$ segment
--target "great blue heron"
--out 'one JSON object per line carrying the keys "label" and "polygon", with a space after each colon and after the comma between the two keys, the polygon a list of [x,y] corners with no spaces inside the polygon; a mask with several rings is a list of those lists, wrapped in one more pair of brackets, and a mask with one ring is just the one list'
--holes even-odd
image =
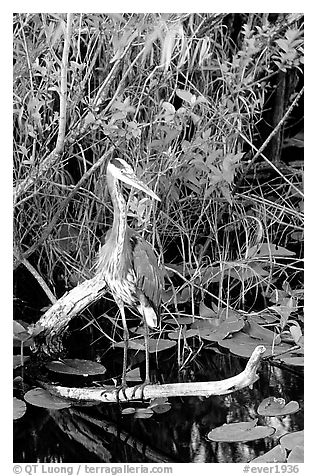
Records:
{"label": "great blue heron", "polygon": [[104,244],[100,250],[97,265],[97,272],[102,273],[108,285],[120,312],[123,324],[124,352],[121,388],[125,395],[128,342],[129,336],[124,307],[126,305],[137,309],[141,316],[144,324],[145,351],[146,355],[146,373],[145,380],[142,386],[142,397],[145,384],[150,383],[149,370],[149,327],[154,328],[158,325],[162,286],[162,275],[154,252],[150,244],[131,228],[127,226],[127,210],[126,203],[122,194],[119,181],[123,182],[144,192],[153,198],[160,201],[158,196],[136,176],[130,165],[120,158],[114,158],[109,161],[106,174],[108,187],[113,205],[114,215],[113,226],[107,233]]}

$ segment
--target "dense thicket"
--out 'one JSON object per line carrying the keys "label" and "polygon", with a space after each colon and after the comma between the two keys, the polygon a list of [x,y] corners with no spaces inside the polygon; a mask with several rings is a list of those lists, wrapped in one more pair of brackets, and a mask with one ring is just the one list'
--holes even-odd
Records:
{"label": "dense thicket", "polygon": [[110,224],[112,217],[105,179],[106,162],[97,163],[105,150],[123,157],[163,200],[158,207],[148,199],[131,195],[129,220],[155,247],[161,259],[167,266],[165,302],[172,308],[184,305],[195,314],[228,307],[241,310],[263,310],[275,304],[283,318],[300,309],[303,218],[302,170],[303,16],[298,14],[37,14],[14,14],[14,243],[17,304],[30,297],[31,287],[37,291],[33,303],[44,305],[89,276],[102,236]]}

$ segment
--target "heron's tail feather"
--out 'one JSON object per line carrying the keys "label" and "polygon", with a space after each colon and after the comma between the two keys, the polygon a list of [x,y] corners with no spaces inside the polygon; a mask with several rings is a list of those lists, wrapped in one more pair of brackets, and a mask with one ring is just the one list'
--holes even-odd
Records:
{"label": "heron's tail feather", "polygon": [[158,327],[158,316],[154,309],[145,297],[146,296],[142,296],[140,300],[140,304],[138,307],[138,309],[140,313],[143,317],[149,327],[154,328]]}

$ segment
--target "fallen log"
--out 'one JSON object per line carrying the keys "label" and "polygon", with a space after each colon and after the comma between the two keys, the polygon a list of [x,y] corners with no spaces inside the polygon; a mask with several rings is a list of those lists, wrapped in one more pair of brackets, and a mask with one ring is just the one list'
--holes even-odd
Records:
{"label": "fallen log", "polygon": [[[261,355],[267,350],[263,345],[259,345],[254,350],[244,370],[237,375],[220,381],[177,383],[148,385],[143,388],[143,399],[149,399],[167,397],[175,397],[200,396],[209,397],[213,395],[222,395],[229,394],[246,387],[253,385],[258,379],[257,371],[261,362]],[[52,395],[66,399],[71,400],[75,403],[89,402],[90,403],[110,403],[140,400],[142,397],[142,391],[139,386],[126,388],[125,391],[126,396],[114,386],[94,387],[77,388],[54,385],[46,382],[41,382],[41,385],[49,391]]]}
{"label": "fallen log", "polygon": [[63,349],[62,344],[62,335],[71,320],[83,311],[86,307],[100,299],[105,294],[106,283],[102,275],[99,272],[94,278],[85,281],[66,293],[48,309],[34,326],[34,329],[40,329],[40,333],[36,332],[35,347],[37,351],[43,352],[49,356],[60,355]]}

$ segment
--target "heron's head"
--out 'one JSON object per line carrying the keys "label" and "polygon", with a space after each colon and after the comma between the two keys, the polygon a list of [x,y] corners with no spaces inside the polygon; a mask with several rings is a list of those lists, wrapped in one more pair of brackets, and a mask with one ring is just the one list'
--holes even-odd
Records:
{"label": "heron's head", "polygon": [[145,184],[136,176],[131,166],[127,162],[120,158],[112,158],[109,162],[107,168],[107,173],[111,174],[115,178],[144,192],[156,200],[160,201],[160,198]]}

